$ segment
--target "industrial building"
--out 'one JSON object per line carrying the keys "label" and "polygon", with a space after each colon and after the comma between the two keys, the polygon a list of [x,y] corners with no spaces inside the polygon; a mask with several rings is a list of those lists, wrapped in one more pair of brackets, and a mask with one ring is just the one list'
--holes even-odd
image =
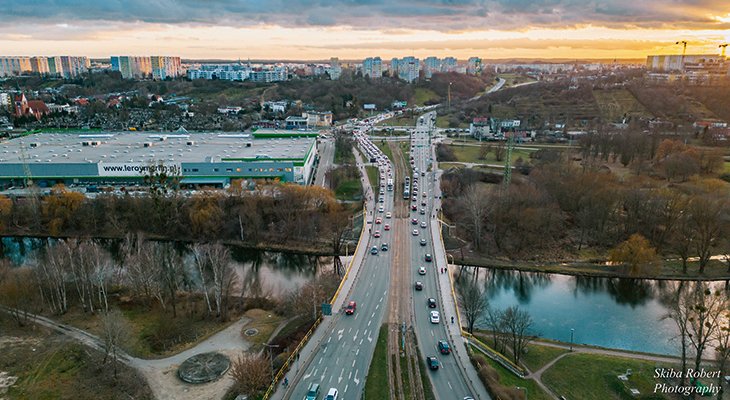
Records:
{"label": "industrial building", "polygon": [[267,130],[260,130],[255,133],[98,133],[91,134],[40,133],[13,139],[0,144],[0,186],[22,186],[29,178],[40,187],[50,187],[57,183],[82,185],[125,185],[142,183],[151,169],[166,171],[180,171],[181,185],[196,186],[227,187],[233,179],[282,181],[309,184],[317,151],[317,133]]}

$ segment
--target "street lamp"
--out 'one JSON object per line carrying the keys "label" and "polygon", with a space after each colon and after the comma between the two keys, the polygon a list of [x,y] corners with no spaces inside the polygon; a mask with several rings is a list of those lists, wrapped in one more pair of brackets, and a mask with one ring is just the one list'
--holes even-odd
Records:
{"label": "street lamp", "polygon": [[526,387],[524,387],[516,386],[515,388],[519,390],[524,390],[525,394],[525,400],[527,400],[528,396],[528,391]]}
{"label": "street lamp", "polygon": [[264,347],[265,345],[269,350],[270,361],[271,375],[271,379],[272,385],[274,382],[274,373],[273,358],[271,349],[274,348],[278,348],[281,346],[279,345],[273,345],[266,343],[264,343]]}
{"label": "street lamp", "polygon": [[572,327],[570,330],[571,331],[570,344],[570,352],[574,351],[573,350],[574,331],[574,330]]}

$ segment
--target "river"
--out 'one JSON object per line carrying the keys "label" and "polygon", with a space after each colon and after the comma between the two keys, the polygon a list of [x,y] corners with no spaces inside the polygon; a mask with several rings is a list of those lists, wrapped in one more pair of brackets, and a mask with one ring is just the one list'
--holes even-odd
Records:
{"label": "river", "polygon": [[[247,288],[254,288],[263,292],[279,295],[296,288],[311,280],[323,268],[332,268],[332,257],[320,257],[288,253],[250,250],[234,247],[230,247],[233,263],[239,275],[246,284]],[[3,258],[10,260],[14,265],[34,264],[41,251],[52,239],[20,237],[2,237]],[[114,256],[118,250],[120,240],[104,240],[105,246]],[[187,264],[191,262],[190,255],[183,245],[182,250]]]}
{"label": "river", "polygon": [[668,310],[662,299],[676,282],[668,281],[615,278],[599,278],[481,268],[479,279],[484,285],[490,306],[495,309],[503,309],[515,305],[529,312],[534,322],[532,331],[541,337],[569,343],[573,329],[573,343],[634,351],[671,355],[679,355],[679,342],[675,339],[678,330],[671,319],[662,319]]}

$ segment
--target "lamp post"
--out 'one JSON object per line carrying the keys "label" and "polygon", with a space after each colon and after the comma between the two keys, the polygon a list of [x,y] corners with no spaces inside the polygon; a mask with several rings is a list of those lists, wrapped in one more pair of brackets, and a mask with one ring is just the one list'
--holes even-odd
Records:
{"label": "lamp post", "polygon": [[267,347],[269,351],[270,361],[271,381],[273,385],[274,381],[274,373],[273,358],[271,349],[274,348],[278,348],[281,346],[277,345],[273,345],[266,343],[263,345]]}
{"label": "lamp post", "polygon": [[515,388],[519,390],[524,390],[525,394],[525,400],[527,400],[528,396],[528,391],[526,387],[524,387],[516,386]]}
{"label": "lamp post", "polygon": [[570,331],[571,331],[570,342],[570,352],[574,351],[573,350],[574,331],[574,328],[571,328]]}

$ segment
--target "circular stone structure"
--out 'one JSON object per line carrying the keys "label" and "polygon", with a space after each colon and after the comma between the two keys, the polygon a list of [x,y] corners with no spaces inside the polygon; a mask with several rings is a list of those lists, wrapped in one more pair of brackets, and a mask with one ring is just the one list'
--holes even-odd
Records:
{"label": "circular stone structure", "polygon": [[230,359],[226,356],[222,354],[214,352],[208,352],[195,355],[189,358],[182,363],[178,369],[178,377],[185,382],[193,384],[200,384],[215,381],[225,374],[230,367]]}
{"label": "circular stone structure", "polygon": [[244,331],[244,334],[249,337],[257,335],[259,333],[258,329],[252,328]]}

